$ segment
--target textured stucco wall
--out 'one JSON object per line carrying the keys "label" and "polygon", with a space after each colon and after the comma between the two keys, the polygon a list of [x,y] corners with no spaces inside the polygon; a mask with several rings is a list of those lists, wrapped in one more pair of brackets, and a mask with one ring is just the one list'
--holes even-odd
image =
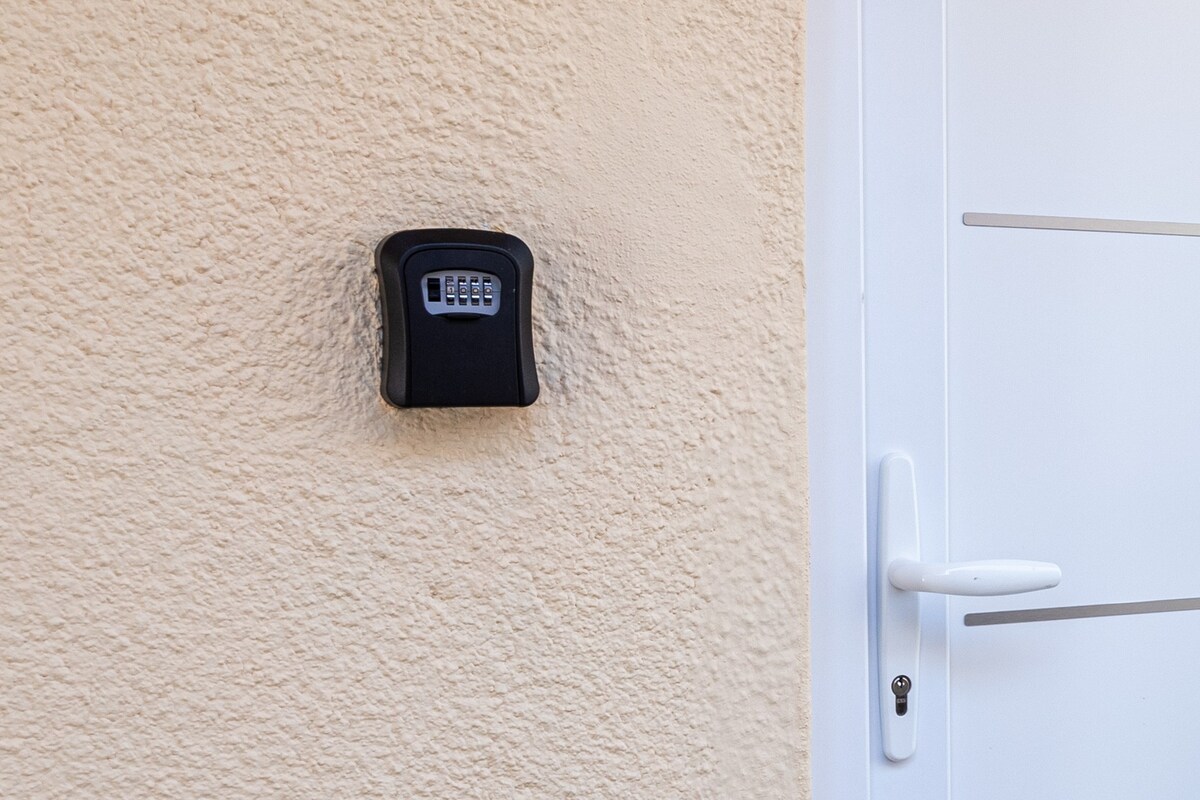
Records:
{"label": "textured stucco wall", "polygon": [[[0,559],[0,797],[789,798],[806,794],[806,589],[803,410],[800,127],[802,16],[800,1],[506,2],[84,2],[6,3],[0,13],[0,253]],[[531,409],[391,411],[377,397],[379,323],[370,250],[393,229],[443,225],[502,228],[527,240],[536,257],[535,320],[543,399]]]}

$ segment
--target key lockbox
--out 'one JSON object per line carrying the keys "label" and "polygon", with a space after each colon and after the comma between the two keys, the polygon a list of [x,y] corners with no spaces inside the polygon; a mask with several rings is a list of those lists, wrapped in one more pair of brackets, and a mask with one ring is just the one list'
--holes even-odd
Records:
{"label": "key lockbox", "polygon": [[387,402],[397,407],[528,406],[536,400],[539,390],[533,354],[530,305],[532,292],[533,259],[529,248],[516,236],[489,231],[458,229],[426,229],[397,232],[383,239],[376,248],[383,321],[383,341],[381,393]]}

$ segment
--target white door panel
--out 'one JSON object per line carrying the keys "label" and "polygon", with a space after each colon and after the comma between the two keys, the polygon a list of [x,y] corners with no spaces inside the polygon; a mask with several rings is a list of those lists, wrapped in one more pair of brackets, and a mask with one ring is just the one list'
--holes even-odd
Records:
{"label": "white door panel", "polygon": [[1172,0],[1123,1],[1069,0],[974,0],[950,3],[947,12],[947,81],[952,185],[963,210],[1153,220],[1200,220],[1200,160],[1190,155],[1200,137],[1200,83],[1196,79],[1200,58],[1196,42],[1200,25],[1200,3]]}
{"label": "white door panel", "polygon": [[1200,790],[1200,693],[1193,690],[1200,650],[1200,611],[964,628],[965,613],[1137,601],[1200,596],[1200,370],[1192,366],[1200,352],[1200,239],[951,227],[949,286],[949,485],[952,558],[968,559],[1003,550],[1059,563],[1065,576],[1059,587],[1035,595],[1009,598],[953,598],[950,603],[950,724],[952,797],[986,800],[1005,798],[1194,798]]}
{"label": "white door panel", "polygon": [[951,697],[952,797],[974,800],[1043,800],[1077,798],[1089,800],[1194,800],[1200,787],[1196,700],[1185,689],[1195,683],[1196,654],[1200,651],[1200,626],[1188,613],[1135,616],[967,628],[953,626]]}
{"label": "white door panel", "polygon": [[1033,598],[1040,604],[1062,605],[1128,601],[1200,594],[1200,316],[1200,238],[966,228],[951,228],[949,312],[949,431],[951,558],[959,561],[1011,550],[1058,563],[1068,577],[1060,587]]}

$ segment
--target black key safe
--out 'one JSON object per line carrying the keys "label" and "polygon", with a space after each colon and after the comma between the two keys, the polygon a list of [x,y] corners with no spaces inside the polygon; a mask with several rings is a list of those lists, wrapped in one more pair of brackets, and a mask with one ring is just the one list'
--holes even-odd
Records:
{"label": "black key safe", "polygon": [[530,305],[532,289],[533,259],[529,248],[516,236],[489,231],[458,229],[421,229],[394,233],[381,240],[375,251],[381,296],[383,331],[381,396],[396,407],[528,406],[538,398],[539,388],[533,354]]}

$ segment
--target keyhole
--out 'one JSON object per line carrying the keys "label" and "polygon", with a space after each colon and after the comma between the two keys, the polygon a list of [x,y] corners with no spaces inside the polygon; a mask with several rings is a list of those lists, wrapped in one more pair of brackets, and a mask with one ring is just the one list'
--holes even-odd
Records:
{"label": "keyhole", "polygon": [[903,716],[907,713],[908,707],[908,695],[912,687],[911,679],[905,675],[899,675],[892,680],[891,689],[895,697],[895,709],[897,716]]}

